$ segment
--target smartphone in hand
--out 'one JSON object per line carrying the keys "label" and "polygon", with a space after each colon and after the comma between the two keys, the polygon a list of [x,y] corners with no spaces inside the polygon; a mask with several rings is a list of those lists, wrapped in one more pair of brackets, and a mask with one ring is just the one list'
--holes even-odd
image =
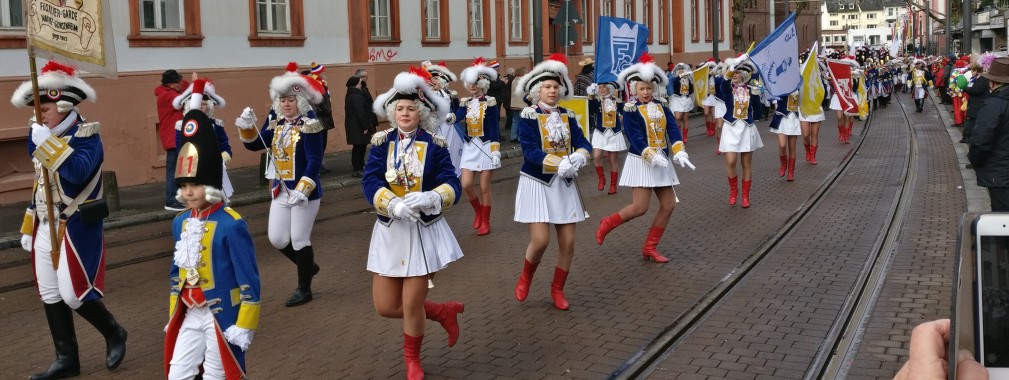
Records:
{"label": "smartphone in hand", "polygon": [[976,247],[977,251],[975,263],[976,277],[975,287],[976,299],[977,358],[988,370],[992,378],[1009,378],[1009,214],[983,214],[978,217],[975,225]]}

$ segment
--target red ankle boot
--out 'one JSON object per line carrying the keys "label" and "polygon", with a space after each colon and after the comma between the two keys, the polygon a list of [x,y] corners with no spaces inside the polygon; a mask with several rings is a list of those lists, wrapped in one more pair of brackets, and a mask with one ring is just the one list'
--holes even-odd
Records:
{"label": "red ankle boot", "polygon": [[742,183],[742,202],[741,204],[744,209],[750,207],[749,195],[752,183],[752,180],[748,181],[744,180]]}
{"label": "red ankle boot", "polygon": [[806,143],[804,143],[804,145],[805,151],[804,149],[805,157],[805,158],[808,163],[811,159],[810,160],[811,154],[810,156],[811,151],[811,147],[810,144]]}
{"label": "red ankle boot", "polygon": [[715,134],[715,123],[713,122],[706,122],[706,127],[707,127],[706,131],[706,135],[710,136],[714,136]]}
{"label": "red ankle boot", "polygon": [[475,230],[479,229],[481,224],[481,212],[482,206],[480,203],[479,199],[471,199],[470,202],[475,214],[474,218],[473,227]]}
{"label": "red ankle boot", "polygon": [[716,155],[721,155],[720,146],[720,137],[716,137]]}
{"label": "red ankle boot", "polygon": [[569,310],[569,304],[564,295],[563,290],[569,272],[555,266],[555,270],[553,282],[551,286],[551,294],[555,307],[560,310]]}
{"label": "red ankle boot", "polygon": [[424,380],[424,373],[420,361],[420,351],[422,344],[423,336],[415,337],[409,335],[404,332],[404,362],[406,366],[407,378],[409,380]]}
{"label": "red ankle boot", "polygon": [[794,177],[795,165],[796,158],[794,157],[789,157],[788,159],[787,176],[787,181],[794,181]]}
{"label": "red ankle boot", "polygon": [[738,176],[736,177],[729,177],[728,180],[730,191],[729,201],[729,205],[733,206],[737,203],[738,181]]}
{"label": "red ankle boot", "polygon": [[625,222],[622,217],[617,212],[602,219],[596,232],[596,240],[599,245],[602,245],[605,238],[607,234],[618,226]]}
{"label": "red ankle boot", "polygon": [[478,230],[478,235],[488,235],[491,229],[489,219],[491,211],[491,206],[483,206],[481,210],[479,215],[480,219],[480,226]]}
{"label": "red ankle boot", "polygon": [[842,125],[838,125],[838,134],[839,142],[844,143],[844,138],[846,134],[845,127],[847,126],[844,124],[840,124]]}
{"label": "red ankle boot", "polygon": [[644,245],[642,249],[642,253],[645,260],[650,259],[658,263],[665,263],[669,261],[669,259],[661,255],[656,248],[664,232],[664,228],[651,227],[653,228],[650,228]]}
{"label": "red ankle boot", "polygon": [[813,165],[817,165],[816,155],[817,151],[817,146],[815,145],[811,145],[810,158],[809,163]]}
{"label": "red ankle boot", "polygon": [[611,183],[609,189],[608,194],[616,194],[617,192],[618,178],[618,172],[614,171],[611,171],[610,174],[611,179]]}
{"label": "red ankle boot", "polygon": [[681,133],[682,141],[685,145],[687,143],[688,129],[688,127],[684,126],[680,129],[682,129]]}
{"label": "red ankle boot", "polygon": [[602,191],[605,187],[606,177],[605,179],[604,168],[601,166],[596,166],[595,168],[597,173],[598,179],[598,184],[597,189],[598,191]]}
{"label": "red ankle boot", "polygon": [[448,335],[448,346],[451,347],[455,345],[458,339],[460,331],[457,314],[464,312],[464,304],[452,301],[439,304],[431,301],[425,300],[424,305],[425,314],[427,319],[439,322],[446,331]]}
{"label": "red ankle boot", "polygon": [[533,276],[540,262],[535,263],[531,263],[526,259],[524,262],[524,266],[523,271],[515,287],[515,295],[517,300],[521,302],[526,300]]}
{"label": "red ankle boot", "polygon": [[787,156],[783,155],[779,156],[781,166],[780,167],[778,172],[778,176],[781,177],[785,176],[787,165],[788,160]]}

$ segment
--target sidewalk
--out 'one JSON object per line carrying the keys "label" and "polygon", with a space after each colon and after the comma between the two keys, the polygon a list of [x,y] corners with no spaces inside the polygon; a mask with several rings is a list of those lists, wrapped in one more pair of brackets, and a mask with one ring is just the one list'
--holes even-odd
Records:
{"label": "sidewalk", "polygon": [[970,145],[958,142],[962,135],[962,128],[956,128],[950,127],[953,123],[951,112],[951,106],[939,104],[935,96],[928,97],[941,112],[939,114],[953,144],[959,164],[959,168],[963,181],[963,188],[967,202],[966,208],[967,212],[991,212],[990,201],[987,189],[977,185],[976,174],[973,169],[967,169],[966,166],[969,162],[967,155]]}

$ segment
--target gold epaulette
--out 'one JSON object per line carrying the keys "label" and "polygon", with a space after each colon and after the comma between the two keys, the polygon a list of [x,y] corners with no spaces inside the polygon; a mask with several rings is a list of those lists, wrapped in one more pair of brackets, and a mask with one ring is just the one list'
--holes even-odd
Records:
{"label": "gold epaulette", "polygon": [[319,120],[314,118],[308,119],[310,118],[306,118],[303,127],[299,130],[303,133],[318,133],[323,131],[323,127]]}
{"label": "gold epaulette", "polygon": [[383,131],[379,131],[374,134],[371,140],[371,145],[376,146],[383,144],[386,140],[388,134],[392,132],[395,128],[390,128]]}
{"label": "gold epaulette", "polygon": [[80,138],[85,138],[97,134],[100,127],[100,123],[96,122],[92,122],[90,123],[83,123],[79,126],[77,131],[73,136]]}
{"label": "gold epaulette", "polygon": [[488,106],[492,107],[497,105],[496,97],[495,99],[493,96],[487,96],[485,101]]}

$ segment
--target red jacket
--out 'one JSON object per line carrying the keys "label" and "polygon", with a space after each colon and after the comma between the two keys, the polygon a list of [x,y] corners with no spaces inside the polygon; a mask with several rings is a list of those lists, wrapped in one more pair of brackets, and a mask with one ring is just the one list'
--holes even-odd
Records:
{"label": "red jacket", "polygon": [[[183,115],[181,110],[176,110],[172,105],[172,100],[182,93],[164,85],[159,85],[154,89],[154,93],[157,99],[157,109],[159,121],[157,128],[160,141],[164,150],[175,149],[175,129],[176,123],[182,119]],[[188,87],[189,82],[182,80],[182,88]]]}

